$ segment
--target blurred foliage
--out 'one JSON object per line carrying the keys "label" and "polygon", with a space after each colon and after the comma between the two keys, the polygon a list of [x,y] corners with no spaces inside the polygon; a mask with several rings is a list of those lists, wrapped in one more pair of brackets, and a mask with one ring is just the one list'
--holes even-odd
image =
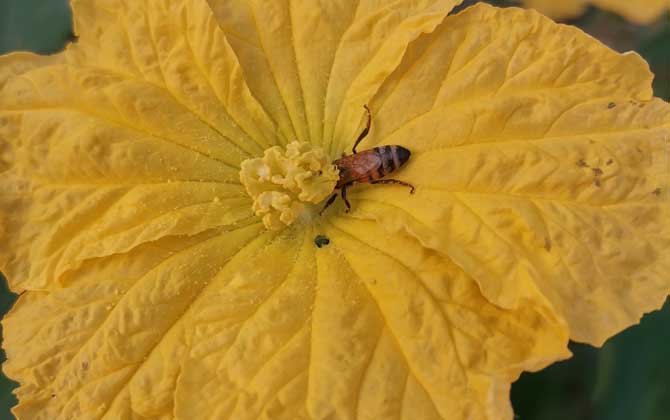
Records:
{"label": "blurred foliage", "polygon": [[656,76],[654,87],[656,95],[667,100],[670,99],[670,25],[666,24],[663,30],[659,34],[652,38],[647,40],[639,45],[637,50],[650,64]]}
{"label": "blurred foliage", "polygon": [[[665,360],[670,353],[670,306],[663,310],[646,316],[640,326],[629,329],[610,340],[602,349],[571,343],[572,359],[554,365],[538,373],[525,373],[512,388],[512,399],[518,420],[667,420],[670,416],[670,364]],[[0,0],[0,53],[17,50],[30,50],[44,54],[58,52],[72,36],[68,0]],[[615,15],[591,8],[588,13],[576,20],[564,23],[575,25],[618,51],[635,50],[647,59],[657,77],[654,86],[656,95],[666,99],[670,98],[670,23],[666,18],[653,25],[643,27],[632,24]],[[11,391],[17,385],[0,374],[0,419],[12,419],[9,408],[17,402]],[[10,293],[0,275],[0,313],[5,314],[15,301],[17,295]],[[488,2],[503,7],[517,5],[512,1],[499,0]],[[461,9],[476,2],[467,0]],[[0,351],[0,361],[5,361],[4,352]]]}
{"label": "blurred foliage", "polygon": [[[10,392],[19,385],[17,383],[10,380],[4,374],[0,374],[0,419],[12,419],[13,417],[10,413],[10,408],[17,403],[16,397]],[[5,278],[4,278],[0,272],[0,314],[6,314],[10,309],[18,296],[9,291]],[[6,356],[4,350],[0,348],[0,363],[4,363]],[[0,339],[2,336],[2,327],[0,324]]]}
{"label": "blurred foliage", "polygon": [[69,0],[0,0],[0,54],[16,50],[28,50],[44,54],[53,53],[61,50],[68,39],[72,36]]}

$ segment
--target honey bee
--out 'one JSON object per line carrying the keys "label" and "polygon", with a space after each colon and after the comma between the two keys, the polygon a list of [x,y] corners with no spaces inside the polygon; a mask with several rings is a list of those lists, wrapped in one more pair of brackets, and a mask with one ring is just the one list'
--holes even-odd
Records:
{"label": "honey bee", "polygon": [[[334,191],[340,190],[341,196],[346,206],[346,212],[350,212],[351,206],[347,198],[347,188],[356,183],[387,184],[396,184],[405,186],[410,188],[410,194],[414,193],[415,187],[408,183],[394,179],[381,179],[385,176],[399,169],[409,160],[411,153],[408,149],[398,145],[389,145],[377,147],[357,153],[356,149],[360,142],[368,135],[371,125],[371,114],[369,108],[365,105],[367,116],[366,126],[361,133],[354,144],[351,155],[344,155],[332,162],[339,169],[339,178]],[[336,199],[339,193],[335,192],[328,200],[321,212],[322,214]]]}

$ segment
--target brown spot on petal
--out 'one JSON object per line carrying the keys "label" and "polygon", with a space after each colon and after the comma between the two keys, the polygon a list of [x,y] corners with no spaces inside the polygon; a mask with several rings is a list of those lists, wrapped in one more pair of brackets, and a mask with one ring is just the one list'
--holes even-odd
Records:
{"label": "brown spot on petal", "polygon": [[661,188],[657,188],[651,193],[656,196],[660,196],[662,192]]}
{"label": "brown spot on petal", "polygon": [[611,102],[610,104],[609,102],[608,109],[612,109],[616,107],[616,104],[613,102]]}
{"label": "brown spot on petal", "polygon": [[594,185],[597,187],[601,187],[602,183],[601,180],[601,176],[605,173],[599,168],[592,168],[592,170],[594,174]]}

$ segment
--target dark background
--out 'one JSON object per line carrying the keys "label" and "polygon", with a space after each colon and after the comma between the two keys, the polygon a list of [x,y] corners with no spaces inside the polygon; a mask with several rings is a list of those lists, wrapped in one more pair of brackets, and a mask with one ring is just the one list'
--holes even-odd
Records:
{"label": "dark background", "polygon": [[[667,304],[663,310],[646,316],[640,325],[629,329],[613,338],[601,349],[573,343],[570,347],[575,356],[570,360],[556,364],[538,373],[525,373],[512,389],[512,400],[518,420],[670,420],[670,342],[670,309]],[[72,36],[68,0],[0,0],[0,54],[16,50],[30,50],[41,53],[58,52]],[[578,26],[616,50],[622,51],[635,50],[645,57],[657,77],[654,86],[656,95],[667,100],[670,96],[670,24],[666,13],[657,23],[646,26],[634,25],[615,15],[592,8],[583,17],[565,23]],[[12,419],[9,408],[17,402],[11,391],[17,384],[0,375],[0,420]],[[0,314],[5,314],[17,297],[9,292],[0,274]],[[488,1],[499,6],[511,6],[513,1]],[[4,362],[4,353],[0,353],[0,360]],[[466,1],[464,7],[476,1]]]}

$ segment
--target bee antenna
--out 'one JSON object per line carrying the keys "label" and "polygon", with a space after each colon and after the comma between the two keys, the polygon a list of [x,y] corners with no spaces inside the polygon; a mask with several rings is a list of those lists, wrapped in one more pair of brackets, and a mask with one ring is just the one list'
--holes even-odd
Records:
{"label": "bee antenna", "polygon": [[368,135],[371,125],[371,113],[369,108],[367,104],[365,104],[364,107],[366,111],[367,115],[367,119],[366,126],[357,139],[352,149],[353,154],[357,154],[356,149],[359,143]]}

